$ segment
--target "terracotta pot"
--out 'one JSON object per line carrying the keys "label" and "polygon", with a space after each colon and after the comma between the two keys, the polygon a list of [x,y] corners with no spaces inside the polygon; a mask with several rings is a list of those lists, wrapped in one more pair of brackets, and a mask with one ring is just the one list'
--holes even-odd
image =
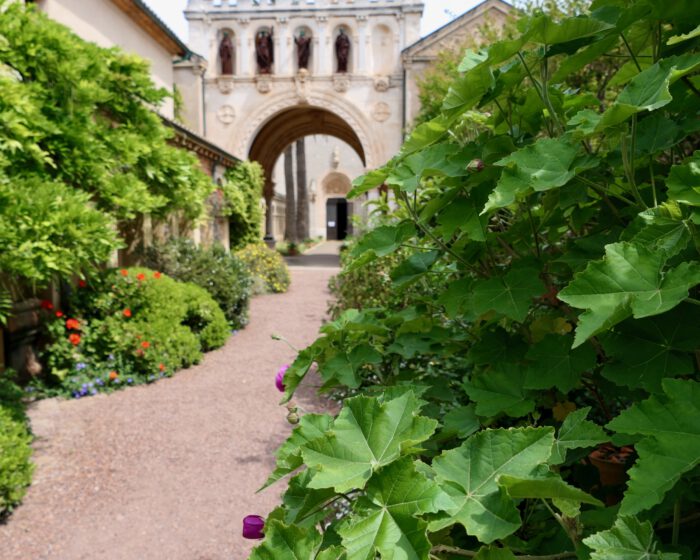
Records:
{"label": "terracotta pot", "polygon": [[[588,455],[589,462],[598,470],[600,483],[603,488],[620,487],[624,485],[628,478],[627,471],[632,462],[634,451],[633,447],[625,446],[618,448],[610,444],[603,444]],[[619,502],[622,498],[622,492],[606,492],[606,496],[605,501],[607,505],[613,505]]]}

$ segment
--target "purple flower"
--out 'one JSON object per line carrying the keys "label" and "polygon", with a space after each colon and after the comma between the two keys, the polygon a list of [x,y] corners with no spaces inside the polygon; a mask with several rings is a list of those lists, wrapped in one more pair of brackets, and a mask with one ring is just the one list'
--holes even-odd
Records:
{"label": "purple flower", "polygon": [[129,384],[133,383],[133,378],[128,378],[127,381],[128,385]]}
{"label": "purple flower", "polygon": [[248,515],[243,520],[243,527],[242,536],[247,539],[260,539],[264,538],[263,530],[265,522],[264,518],[258,515]]}
{"label": "purple flower", "polygon": [[78,362],[77,364],[76,362],[75,369],[79,371],[80,371],[86,368],[87,366],[87,364],[83,362]]}
{"label": "purple flower", "polygon": [[284,380],[284,376],[290,365],[286,364],[279,369],[275,377],[275,384],[277,388],[280,392],[285,392]]}
{"label": "purple flower", "polygon": [[96,389],[92,389],[90,392],[91,395],[95,395],[97,394],[97,390]]}
{"label": "purple flower", "polygon": [[120,383],[120,379],[119,378],[115,378],[113,381],[113,383],[118,384]]}
{"label": "purple flower", "polygon": [[101,378],[97,378],[95,382],[98,386],[103,386],[104,384],[103,380]]}
{"label": "purple flower", "polygon": [[74,390],[72,394],[74,398],[79,399],[81,396],[82,395],[78,392]]}
{"label": "purple flower", "polygon": [[113,354],[109,354],[108,356],[108,360],[113,361],[114,361],[115,358]]}

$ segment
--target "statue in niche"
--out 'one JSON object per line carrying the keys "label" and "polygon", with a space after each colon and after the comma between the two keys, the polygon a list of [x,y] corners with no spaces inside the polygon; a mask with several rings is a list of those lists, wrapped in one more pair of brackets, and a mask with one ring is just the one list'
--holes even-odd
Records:
{"label": "statue in niche", "polygon": [[297,53],[298,69],[308,69],[311,46],[311,37],[306,37],[304,30],[301,30],[298,37],[295,37],[295,41],[297,48]]}
{"label": "statue in niche", "polygon": [[337,73],[346,73],[347,71],[350,47],[350,39],[345,33],[344,29],[341,28],[335,42],[335,49],[337,61]]}
{"label": "statue in niche", "polygon": [[233,75],[233,53],[234,47],[228,32],[225,31],[219,47],[219,55],[221,62],[221,75]]}
{"label": "statue in niche", "polygon": [[261,30],[257,35],[255,41],[257,62],[260,75],[261,74],[270,74],[272,65],[274,61],[273,45],[272,34],[265,30]]}

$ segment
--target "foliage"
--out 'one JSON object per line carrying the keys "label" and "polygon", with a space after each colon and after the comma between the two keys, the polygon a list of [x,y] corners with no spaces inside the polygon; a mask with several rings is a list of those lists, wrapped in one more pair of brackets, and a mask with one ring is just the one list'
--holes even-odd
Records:
{"label": "foliage", "polygon": [[105,261],[120,244],[116,232],[127,227],[127,221],[146,213],[160,219],[176,211],[185,219],[198,219],[213,187],[194,155],[168,144],[173,134],[154,110],[169,93],[153,86],[146,61],[115,49],[105,49],[84,41],[28,3],[1,1],[0,6],[0,109],[3,125],[0,129],[0,271],[3,285],[19,298],[18,286],[25,282],[42,286],[57,278],[82,274]]}
{"label": "foliage", "polygon": [[31,440],[22,402],[22,391],[9,379],[9,372],[0,373],[0,516],[9,512],[19,503],[24,495],[26,487],[30,484],[33,470],[33,466],[30,462],[31,452],[30,444]]}
{"label": "foliage", "polygon": [[270,293],[281,293],[287,291],[290,281],[289,271],[286,264],[281,256],[277,251],[270,249],[263,243],[252,243],[235,253],[245,264],[253,277],[253,294]]}
{"label": "foliage", "polygon": [[128,385],[150,382],[199,361],[203,351],[222,346],[228,337],[230,329],[220,308],[204,289],[194,284],[175,281],[162,273],[143,268],[132,268],[108,271],[92,277],[72,293],[66,311],[52,311],[47,321],[47,331],[52,342],[44,354],[52,377],[46,389],[49,393],[68,394],[78,397],[109,391]]}
{"label": "foliage", "polygon": [[193,283],[205,289],[219,305],[232,328],[239,329],[248,323],[248,311],[252,279],[246,267],[240,259],[219,246],[208,248],[197,246],[192,240],[181,238],[148,247],[145,253],[145,265],[151,269],[158,270],[179,281]]}
{"label": "foliage", "polygon": [[240,249],[251,243],[259,241],[261,237],[263,218],[263,213],[261,202],[264,184],[264,176],[262,168],[258,162],[244,161],[227,171],[221,188],[224,194],[225,201],[224,214],[230,216],[230,241],[232,249]]}
{"label": "foliage", "polygon": [[[397,205],[392,217],[358,241],[344,271],[371,277],[371,267],[392,255],[398,262],[389,273],[394,288],[419,287],[407,300],[385,298],[378,307],[347,310],[321,329],[321,337],[301,352],[284,376],[286,404],[314,363],[326,390],[348,395],[338,416],[305,415],[280,449],[270,483],[291,475],[282,503],[268,518],[264,541],[251,558],[285,557],[284,543],[294,542],[297,557],[346,559],[409,558],[666,559],[698,558],[700,361],[699,149],[700,73],[700,6],[695,2],[662,3],[645,0],[596,0],[587,16],[558,18],[539,12],[518,22],[518,35],[466,54],[436,118],[417,127],[391,162],[355,181],[351,197],[388,184]],[[604,96],[586,76],[591,67],[607,57],[621,59]],[[481,113],[480,129],[472,135],[459,134],[465,113]],[[615,483],[605,464],[627,482]],[[567,87],[570,80],[586,85],[581,91]]]}

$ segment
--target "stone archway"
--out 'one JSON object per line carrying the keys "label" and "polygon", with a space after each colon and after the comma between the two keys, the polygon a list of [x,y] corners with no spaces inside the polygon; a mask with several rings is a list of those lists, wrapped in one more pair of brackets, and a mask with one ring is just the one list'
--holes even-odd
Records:
{"label": "stone archway", "polygon": [[353,122],[354,128],[347,120],[353,120],[346,112],[345,119],[335,111],[315,105],[297,103],[280,109],[259,125],[252,137],[248,151],[248,158],[261,164],[265,173],[265,184],[264,195],[266,203],[266,236],[272,232],[272,201],[274,194],[272,175],[275,163],[288,145],[303,137],[318,134],[332,136],[341,140],[350,146],[357,154],[365,166],[368,162],[367,138],[358,122]]}

